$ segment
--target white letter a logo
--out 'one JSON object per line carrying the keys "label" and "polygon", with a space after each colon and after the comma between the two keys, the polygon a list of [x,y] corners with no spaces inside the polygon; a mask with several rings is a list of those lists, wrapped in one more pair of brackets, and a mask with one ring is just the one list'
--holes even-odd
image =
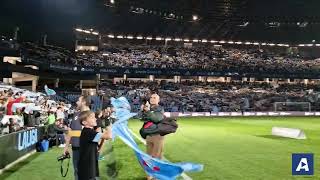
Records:
{"label": "white letter a logo", "polygon": [[296,167],[296,171],[301,171],[301,169],[304,169],[305,171],[309,171],[308,163],[307,158],[301,158],[301,159],[299,163],[297,169]]}

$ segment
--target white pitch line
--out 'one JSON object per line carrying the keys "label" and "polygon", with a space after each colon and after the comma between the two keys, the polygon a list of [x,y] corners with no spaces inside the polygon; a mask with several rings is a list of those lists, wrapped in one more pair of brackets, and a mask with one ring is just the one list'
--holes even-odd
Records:
{"label": "white pitch line", "polygon": [[[145,145],[146,145],[146,141],[135,133],[130,129],[129,130],[135,137],[136,138],[142,143]],[[184,180],[192,180],[192,178],[186,174],[184,173],[182,173],[181,176]],[[162,158],[167,161],[169,161],[164,157]]]}

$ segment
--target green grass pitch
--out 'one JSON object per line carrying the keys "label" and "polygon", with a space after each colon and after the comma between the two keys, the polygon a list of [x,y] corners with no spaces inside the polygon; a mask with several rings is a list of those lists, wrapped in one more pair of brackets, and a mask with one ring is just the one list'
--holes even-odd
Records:
{"label": "green grass pitch", "polygon": [[[165,138],[165,154],[166,158],[173,162],[181,162],[186,161],[200,163],[204,164],[204,172],[187,174],[195,180],[213,180],[217,179],[226,180],[255,180],[316,179],[320,179],[320,118],[308,117],[263,117],[253,118],[249,117],[235,118],[227,117],[229,118],[178,118],[179,129],[177,133],[170,135]],[[0,179],[13,180],[29,180],[62,179],[60,176],[59,165],[56,161],[56,157],[62,153],[62,149],[55,148],[46,153],[37,153],[9,170],[0,175]],[[116,168],[118,172],[118,179],[125,180],[141,180],[145,179],[145,175],[138,163],[131,149],[121,142],[121,140],[114,141],[114,150],[116,161]],[[291,175],[291,153],[314,153],[315,175],[310,177]],[[306,132],[307,140],[298,140],[271,136],[271,128],[274,126],[300,128]],[[106,172],[106,167],[110,159],[107,146],[104,153],[107,160],[100,161],[100,169],[101,179],[107,179]],[[142,122],[135,120],[131,120],[129,124],[132,130],[137,134]],[[63,179],[72,180],[72,165],[70,165],[70,171],[68,176]],[[143,145],[140,142],[140,146],[144,149]]]}

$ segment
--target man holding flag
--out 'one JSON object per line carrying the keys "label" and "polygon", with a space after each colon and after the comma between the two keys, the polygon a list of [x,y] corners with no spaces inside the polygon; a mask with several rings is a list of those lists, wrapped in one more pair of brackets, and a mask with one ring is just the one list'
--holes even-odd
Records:
{"label": "man holding flag", "polygon": [[[186,163],[173,163],[166,161],[161,160],[157,158],[151,156],[142,151],[134,140],[132,132],[128,128],[127,124],[129,119],[137,114],[129,112],[131,111],[130,105],[126,98],[121,97],[117,99],[111,97],[111,102],[115,110],[114,114],[117,119],[117,121],[113,124],[112,129],[113,138],[118,137],[126,144],[133,149],[135,153],[139,163],[149,177],[149,179],[152,177],[161,180],[173,180],[180,176],[184,172],[198,172],[203,170],[203,165],[185,162]],[[154,100],[150,100],[152,105],[154,104]],[[153,96],[156,101],[157,97]]]}

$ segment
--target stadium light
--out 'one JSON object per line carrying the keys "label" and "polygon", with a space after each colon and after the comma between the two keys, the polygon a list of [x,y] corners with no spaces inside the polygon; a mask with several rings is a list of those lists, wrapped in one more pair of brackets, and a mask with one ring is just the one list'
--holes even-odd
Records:
{"label": "stadium light", "polygon": [[191,41],[195,42],[199,42],[199,40],[197,39],[195,39]]}
{"label": "stadium light", "polygon": [[227,42],[224,41],[223,40],[219,41],[219,43],[223,44]]}
{"label": "stadium light", "polygon": [[91,32],[87,30],[83,30],[84,33],[90,34]]}
{"label": "stadium light", "polygon": [[145,39],[149,40],[152,40],[152,37],[148,37]]}
{"label": "stadium light", "polygon": [[219,41],[212,40],[209,42],[213,43],[217,43]]}
{"label": "stadium light", "polygon": [[310,47],[314,45],[312,44],[307,44],[306,46]]}
{"label": "stadium light", "polygon": [[316,46],[320,46],[320,44],[315,44]]}
{"label": "stadium light", "polygon": [[140,36],[135,37],[140,40],[143,39],[143,38],[144,37]]}
{"label": "stadium light", "polygon": [[298,46],[302,47],[306,46],[304,44],[299,44]]}
{"label": "stadium light", "polygon": [[167,41],[171,41],[172,39],[168,37],[164,40]]}
{"label": "stadium light", "polygon": [[277,44],[277,46],[284,47],[289,47],[289,44]]}
{"label": "stadium light", "polygon": [[184,39],[184,42],[189,42],[189,39]]}
{"label": "stadium light", "polygon": [[234,42],[232,41],[228,41],[229,44],[234,44]]}
{"label": "stadium light", "polygon": [[127,36],[127,39],[133,39],[133,36]]}
{"label": "stadium light", "polygon": [[110,3],[113,4],[116,2],[114,0],[110,0]]}
{"label": "stadium light", "polygon": [[275,46],[275,44],[273,43],[271,43],[267,45],[271,46]]}
{"label": "stadium light", "polygon": [[261,43],[262,47],[263,46],[267,45],[267,43]]}
{"label": "stadium light", "polygon": [[200,40],[204,43],[205,43],[209,42],[205,39]]}
{"label": "stadium light", "polygon": [[254,42],[253,45],[259,45],[259,43],[258,42]]}
{"label": "stadium light", "polygon": [[79,32],[82,32],[83,30],[79,28],[74,29]]}
{"label": "stadium light", "polygon": [[157,41],[164,40],[160,37],[156,37],[156,40],[159,40]]}
{"label": "stadium light", "polygon": [[99,33],[97,32],[92,32],[93,35],[99,35]]}
{"label": "stadium light", "polygon": [[245,42],[245,45],[250,45],[252,43],[250,42]]}
{"label": "stadium light", "polygon": [[122,35],[118,35],[117,38],[119,39],[123,39],[123,36]]}
{"label": "stadium light", "polygon": [[176,38],[173,40],[178,42],[182,40],[179,38]]}
{"label": "stadium light", "polygon": [[109,34],[108,37],[110,38],[114,38],[115,36],[111,34]]}
{"label": "stadium light", "polygon": [[237,42],[234,43],[236,44],[242,44],[242,42],[241,41],[237,41]]}
{"label": "stadium light", "polygon": [[193,21],[197,21],[199,19],[197,15],[193,15],[192,18]]}
{"label": "stadium light", "polygon": [[14,40],[10,38],[9,40],[11,41]]}

